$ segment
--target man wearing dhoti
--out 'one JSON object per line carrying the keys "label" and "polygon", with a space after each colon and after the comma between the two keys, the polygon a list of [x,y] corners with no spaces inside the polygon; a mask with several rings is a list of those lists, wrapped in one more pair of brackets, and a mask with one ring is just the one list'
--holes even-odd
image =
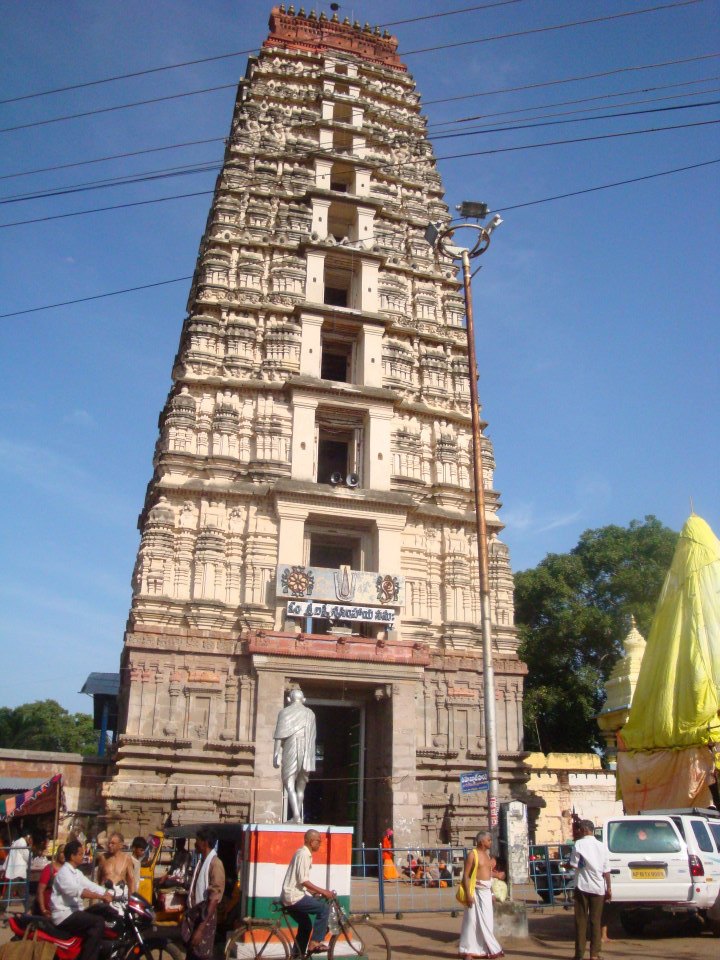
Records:
{"label": "man wearing dhoti", "polygon": [[462,881],[465,891],[465,911],[462,924],[459,946],[459,955],[467,960],[474,958],[482,958],[486,960],[503,957],[504,953],[494,934],[492,894],[492,862],[489,851],[492,845],[492,838],[490,832],[480,832],[475,839],[475,847],[466,858]]}
{"label": "man wearing dhoti", "polygon": [[302,823],[304,791],[309,777],[309,773],[315,770],[316,723],[314,713],[305,706],[305,699],[301,689],[293,689],[290,694],[288,706],[279,711],[274,735],[275,747],[273,762],[275,768],[280,767],[283,785],[287,794],[291,817],[289,822]]}

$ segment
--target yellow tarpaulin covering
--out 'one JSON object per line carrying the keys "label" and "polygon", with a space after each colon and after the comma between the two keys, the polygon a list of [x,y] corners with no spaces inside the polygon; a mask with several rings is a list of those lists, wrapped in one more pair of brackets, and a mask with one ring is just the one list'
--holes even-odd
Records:
{"label": "yellow tarpaulin covering", "polygon": [[[659,792],[663,800],[659,802],[644,802],[643,809],[678,805],[668,802],[668,792],[675,789],[668,774],[674,766],[674,776],[685,783],[688,806],[705,794],[712,764],[709,747],[720,739],[720,542],[705,521],[693,514],[683,527],[668,575],[664,584],[650,631],[627,723],[618,736],[618,777],[626,809],[636,810],[638,800]],[[659,753],[668,750],[677,754],[670,763],[670,754],[662,763]],[[664,794],[660,781],[666,781],[667,789]],[[683,775],[677,768],[678,763],[686,771]]]}

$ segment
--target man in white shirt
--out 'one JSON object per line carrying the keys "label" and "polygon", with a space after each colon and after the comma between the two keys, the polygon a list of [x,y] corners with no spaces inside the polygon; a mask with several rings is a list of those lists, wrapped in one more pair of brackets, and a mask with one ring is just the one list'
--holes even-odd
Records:
{"label": "man in white shirt", "polygon": [[[310,829],[304,834],[304,845],[296,851],[289,864],[282,886],[281,901],[287,907],[289,915],[299,924],[296,940],[301,956],[327,952],[327,946],[323,941],[328,928],[329,901],[336,896],[335,891],[326,890],[312,883],[309,878],[312,864],[312,855],[320,849],[322,838],[316,830]],[[313,924],[311,917],[315,918]]]}
{"label": "man in white shirt", "polygon": [[79,869],[83,859],[83,844],[78,840],[71,840],[64,848],[65,862],[54,878],[50,904],[52,920],[55,925],[65,932],[82,937],[83,943],[78,960],[97,960],[104,929],[104,921],[102,916],[85,911],[82,903],[83,899],[100,900],[106,903],[112,902],[113,896],[111,892],[93,882],[83,875]]}
{"label": "man in white shirt", "polygon": [[594,824],[588,820],[582,820],[579,826],[580,838],[576,841],[569,863],[576,871],[574,898],[575,933],[576,935],[574,960],[583,960],[589,925],[590,941],[590,960],[600,960],[601,940],[601,921],[604,902],[611,899],[610,869],[607,851],[603,844],[594,837]]}

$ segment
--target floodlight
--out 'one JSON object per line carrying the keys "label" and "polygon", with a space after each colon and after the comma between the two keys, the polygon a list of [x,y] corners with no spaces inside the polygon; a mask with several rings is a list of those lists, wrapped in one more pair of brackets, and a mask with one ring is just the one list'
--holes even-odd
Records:
{"label": "floodlight", "polygon": [[481,220],[486,218],[489,211],[489,207],[487,203],[471,201],[463,201],[454,208],[460,213],[461,218],[466,219],[474,219]]}

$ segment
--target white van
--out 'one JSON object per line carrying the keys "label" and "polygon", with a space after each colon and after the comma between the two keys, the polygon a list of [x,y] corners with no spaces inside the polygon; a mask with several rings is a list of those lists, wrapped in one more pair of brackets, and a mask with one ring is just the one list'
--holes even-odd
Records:
{"label": "white van", "polygon": [[620,906],[620,919],[625,931],[636,936],[652,918],[662,912],[696,914],[701,920],[720,894],[720,816],[717,811],[693,809],[656,811],[639,815],[617,817],[610,820],[603,826],[603,841],[608,851],[611,875],[613,905]]}

